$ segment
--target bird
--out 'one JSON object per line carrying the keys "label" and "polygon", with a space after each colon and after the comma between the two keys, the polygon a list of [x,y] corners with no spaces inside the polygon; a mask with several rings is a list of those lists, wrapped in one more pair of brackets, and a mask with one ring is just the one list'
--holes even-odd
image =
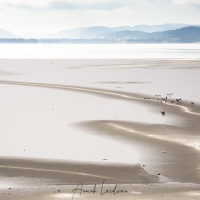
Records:
{"label": "bird", "polygon": [[176,99],[177,102],[180,103],[182,99],[180,98],[181,99]]}
{"label": "bird", "polygon": [[194,105],[194,102],[191,102],[192,105]]}
{"label": "bird", "polygon": [[165,111],[160,111],[163,117],[165,115]]}
{"label": "bird", "polygon": [[167,95],[166,97],[161,99],[161,104],[164,100],[166,103],[167,99]]}
{"label": "bird", "polygon": [[150,99],[149,96],[148,98],[144,98],[144,100],[146,100]]}
{"label": "bird", "polygon": [[171,97],[173,94],[172,92],[171,94],[167,94],[167,96]]}

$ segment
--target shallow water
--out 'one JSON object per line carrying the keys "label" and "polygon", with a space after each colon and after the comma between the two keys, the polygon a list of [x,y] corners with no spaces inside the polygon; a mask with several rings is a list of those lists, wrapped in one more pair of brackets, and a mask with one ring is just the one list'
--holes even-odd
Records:
{"label": "shallow water", "polygon": [[123,58],[131,58],[129,59],[138,58],[170,58],[193,59],[200,59],[200,44],[195,44],[0,44],[0,58],[54,58],[58,59],[71,58],[98,58],[109,59],[114,58],[118,59]]}

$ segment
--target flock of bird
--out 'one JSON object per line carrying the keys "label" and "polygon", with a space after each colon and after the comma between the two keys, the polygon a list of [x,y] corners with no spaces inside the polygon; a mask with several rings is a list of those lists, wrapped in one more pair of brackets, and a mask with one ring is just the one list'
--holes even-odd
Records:
{"label": "flock of bird", "polygon": [[[160,95],[155,95],[153,96],[157,98],[157,101],[158,99],[161,103],[165,102],[166,103],[168,99],[169,96],[171,98],[173,94],[174,93],[170,93],[165,96],[167,97],[163,97]],[[176,102],[178,104],[182,104],[182,98],[178,98],[174,100],[171,100],[171,104],[172,103]],[[161,116],[165,116],[166,112],[164,111],[160,111],[160,113],[163,115]],[[145,97],[144,100],[149,100],[150,98],[149,97]],[[192,105],[194,105],[194,102],[191,102]]]}

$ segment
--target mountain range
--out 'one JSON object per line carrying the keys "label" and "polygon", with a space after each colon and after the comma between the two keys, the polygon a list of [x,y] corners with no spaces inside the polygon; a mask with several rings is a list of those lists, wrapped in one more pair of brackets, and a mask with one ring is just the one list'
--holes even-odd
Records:
{"label": "mountain range", "polygon": [[83,43],[135,43],[173,43],[196,42],[200,42],[200,25],[192,26],[184,24],[164,24],[160,25],[139,25],[132,27],[128,26],[112,27],[97,26],[89,27],[81,27],[73,29],[60,31],[60,32],[42,37],[42,38],[29,36],[29,39],[24,36],[18,36],[6,30],[0,29],[0,42],[17,42],[22,43],[26,42],[37,43]]}
{"label": "mountain range", "polygon": [[129,42],[159,42],[170,42],[170,43],[174,42],[178,42],[182,43],[187,42],[185,43],[192,42],[200,42],[200,27],[199,27],[189,26],[191,27],[186,27],[179,29],[166,31],[158,32],[154,32],[150,33],[139,31],[122,31],[116,32],[108,36],[110,37],[107,37],[111,40],[117,40]]}
{"label": "mountain range", "polygon": [[153,32],[157,32],[170,30],[174,30],[185,27],[189,26],[190,25],[182,24],[164,24],[160,25],[140,25],[132,26],[134,27],[129,26],[109,27],[101,26],[85,27],[81,27],[73,29],[65,30],[59,32],[48,36],[48,38],[58,38],[79,39],[93,39],[95,38],[104,39],[108,37],[112,34],[119,31],[141,31],[149,33]]}

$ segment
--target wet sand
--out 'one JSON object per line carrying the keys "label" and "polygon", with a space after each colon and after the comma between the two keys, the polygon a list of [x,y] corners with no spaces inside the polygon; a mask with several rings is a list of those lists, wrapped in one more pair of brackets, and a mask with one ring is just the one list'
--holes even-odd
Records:
{"label": "wet sand", "polygon": [[[58,159],[38,158],[27,156],[0,155],[0,198],[5,199],[72,199],[73,190],[81,181],[85,187],[93,187],[96,183],[98,191],[94,194],[90,193],[75,194],[74,198],[89,199],[185,199],[198,199],[200,195],[199,158],[200,140],[200,107],[197,95],[193,105],[191,97],[178,103],[175,94],[168,98],[166,102],[154,96],[156,93],[150,95],[151,83],[159,84],[153,79],[153,75],[145,81],[146,73],[150,68],[162,76],[165,72],[177,70],[181,75],[185,69],[189,76],[193,69],[198,76],[200,60],[96,60],[13,60],[1,60],[1,77],[0,84],[2,91],[13,87],[16,93],[16,88],[27,88],[50,90],[56,95],[58,91],[69,94],[76,93],[82,96],[86,95],[99,100],[108,100],[120,102],[122,106],[127,105],[131,110],[133,105],[138,105],[147,110],[142,114],[150,117],[157,115],[166,121],[160,122],[155,118],[154,123],[146,120],[140,122],[120,117],[116,113],[111,113],[105,110],[109,115],[91,118],[83,120],[67,121],[66,126],[80,132],[86,133],[89,137],[95,136],[120,143],[134,149],[139,155],[136,163],[126,163],[120,162],[121,155],[119,155],[119,162],[113,162],[106,154],[100,163],[93,160],[83,161],[77,161],[69,159]],[[101,195],[101,187],[105,179],[104,190],[114,188],[116,183],[123,190],[117,194],[109,194]],[[130,80],[120,76],[122,70],[127,72],[131,69],[136,75],[135,79]],[[69,76],[83,73],[83,77],[79,83]],[[198,80],[190,78],[189,87],[194,87]],[[80,158],[83,152],[76,143],[76,141],[72,141],[75,149],[79,149]],[[180,90],[182,89],[185,79],[180,77]],[[167,86],[171,89],[170,79],[163,88]],[[13,135],[12,141],[17,139],[24,140]],[[165,116],[160,115],[162,110],[166,112]],[[89,113],[90,105],[85,102]],[[142,88],[140,94],[136,88]],[[43,143],[48,145],[48,138]],[[154,91],[161,90],[155,86]],[[129,87],[134,84],[135,90]],[[112,156],[117,157],[119,152]],[[105,76],[110,80],[105,81]],[[183,95],[187,96],[187,90]],[[142,113],[134,113],[138,116]],[[44,123],[50,123],[47,119]],[[90,150],[96,152],[95,148]],[[106,73],[111,69],[110,74]],[[139,78],[137,72],[141,74]],[[62,79],[58,80],[59,75]],[[38,65],[42,66],[40,70]],[[25,67],[28,65],[29,70]],[[59,144],[55,148],[59,148]],[[169,93],[169,90],[164,93]]]}

